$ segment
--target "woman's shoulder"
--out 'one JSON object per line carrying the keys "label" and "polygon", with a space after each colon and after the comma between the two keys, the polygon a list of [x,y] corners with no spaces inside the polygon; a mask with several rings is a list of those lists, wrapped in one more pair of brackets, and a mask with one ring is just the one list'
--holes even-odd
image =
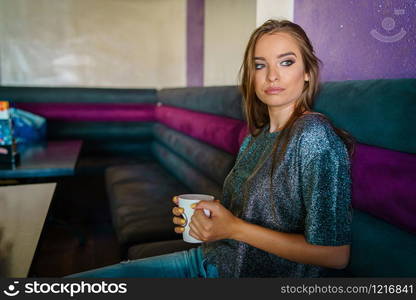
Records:
{"label": "woman's shoulder", "polygon": [[300,126],[312,128],[313,127],[323,128],[329,125],[330,125],[330,121],[328,119],[324,114],[317,112],[309,112],[299,117],[295,124],[298,127],[302,127]]}
{"label": "woman's shoulder", "polygon": [[336,146],[343,146],[343,142],[342,140],[335,131],[329,119],[325,115],[316,112],[312,112],[304,115],[299,118],[295,123],[293,128],[294,132],[293,135],[296,139],[300,147],[314,148],[316,152],[332,149]]}
{"label": "woman's shoulder", "polygon": [[239,155],[240,154],[245,151],[248,146],[251,142],[253,138],[254,137],[250,134],[248,134],[243,140],[240,145],[239,151]]}

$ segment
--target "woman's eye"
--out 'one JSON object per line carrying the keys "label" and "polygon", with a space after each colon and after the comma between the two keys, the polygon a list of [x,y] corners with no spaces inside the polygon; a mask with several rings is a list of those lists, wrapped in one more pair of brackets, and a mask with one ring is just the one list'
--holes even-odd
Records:
{"label": "woman's eye", "polygon": [[293,64],[295,62],[291,60],[286,60],[281,63],[281,65],[285,66],[289,66]]}
{"label": "woman's eye", "polygon": [[255,68],[256,70],[260,70],[260,69],[264,68],[265,65],[263,64],[255,63]]}

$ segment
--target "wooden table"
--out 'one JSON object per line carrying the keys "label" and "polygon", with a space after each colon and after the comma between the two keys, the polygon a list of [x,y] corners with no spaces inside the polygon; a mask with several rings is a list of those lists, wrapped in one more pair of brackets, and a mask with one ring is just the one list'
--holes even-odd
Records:
{"label": "wooden table", "polygon": [[74,175],[75,166],[81,149],[82,144],[82,140],[70,140],[66,141],[49,141],[44,144],[31,145],[20,151],[20,164],[14,169],[0,169],[0,179],[21,178],[38,178],[51,177],[70,176]]}
{"label": "wooden table", "polygon": [[56,183],[44,183],[40,184],[34,184],[11,186],[0,187],[0,277],[27,277],[36,249],[53,195],[55,189]]}

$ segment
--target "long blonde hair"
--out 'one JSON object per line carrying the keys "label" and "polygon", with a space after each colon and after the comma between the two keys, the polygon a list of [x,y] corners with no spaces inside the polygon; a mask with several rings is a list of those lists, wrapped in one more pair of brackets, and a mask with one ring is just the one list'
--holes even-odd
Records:
{"label": "long blonde hair", "polygon": [[[281,133],[277,136],[273,151],[272,175],[276,165],[283,157],[290,139],[293,126],[297,119],[302,116],[305,112],[311,112],[314,99],[318,92],[319,86],[320,64],[322,64],[319,58],[315,55],[312,44],[303,29],[298,25],[287,20],[268,20],[254,31],[251,36],[245,51],[244,58],[240,71],[240,78],[241,82],[240,86],[244,101],[243,104],[244,112],[250,134],[255,137],[259,135],[265,126],[269,124],[270,120],[267,105],[262,102],[256,95],[254,84],[254,74],[255,70],[254,55],[255,47],[258,40],[264,35],[278,33],[287,33],[296,41],[301,53],[305,70],[305,73],[309,75],[309,81],[305,81],[301,95],[296,101],[294,111],[288,120],[281,129]],[[353,150],[353,138],[346,132],[333,126],[334,130],[343,140],[351,155]],[[276,152],[280,145],[281,149],[276,157]]]}

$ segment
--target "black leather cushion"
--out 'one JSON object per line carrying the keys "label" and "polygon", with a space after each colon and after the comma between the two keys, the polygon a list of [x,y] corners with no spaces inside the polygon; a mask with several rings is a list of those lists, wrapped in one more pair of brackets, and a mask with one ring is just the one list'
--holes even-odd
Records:
{"label": "black leather cushion", "polygon": [[158,142],[154,142],[152,145],[153,152],[163,166],[183,182],[193,193],[202,194],[206,194],[213,195],[217,199],[221,199],[222,195],[222,183],[221,185],[216,182],[208,177],[172,151],[168,148],[162,144]]}
{"label": "black leather cushion", "polygon": [[123,249],[135,244],[157,241],[177,239],[177,235],[174,231],[172,209],[174,205],[171,200],[173,196],[191,192],[187,188],[158,164],[149,162],[137,165],[129,166],[112,167],[106,170],[106,182],[113,222],[117,236]]}
{"label": "black leather cushion", "polygon": [[185,243],[181,238],[180,240],[176,240],[164,241],[149,243],[145,243],[135,246],[129,248],[128,253],[128,259],[139,259],[154,256],[166,254],[184,250],[200,246],[200,244]]}
{"label": "black leather cushion", "polygon": [[154,127],[154,132],[156,139],[196,169],[217,183],[222,186],[224,180],[234,165],[235,159],[234,155],[232,155],[222,150],[200,141],[175,130],[169,128],[162,124],[156,124]]}
{"label": "black leather cushion", "polygon": [[177,184],[179,181],[157,162],[153,161],[154,162],[145,162],[127,166],[125,165],[115,166],[111,167],[106,170],[106,176],[107,184],[111,184],[127,182],[132,180],[137,181],[141,181],[157,183],[163,183],[169,185]]}

